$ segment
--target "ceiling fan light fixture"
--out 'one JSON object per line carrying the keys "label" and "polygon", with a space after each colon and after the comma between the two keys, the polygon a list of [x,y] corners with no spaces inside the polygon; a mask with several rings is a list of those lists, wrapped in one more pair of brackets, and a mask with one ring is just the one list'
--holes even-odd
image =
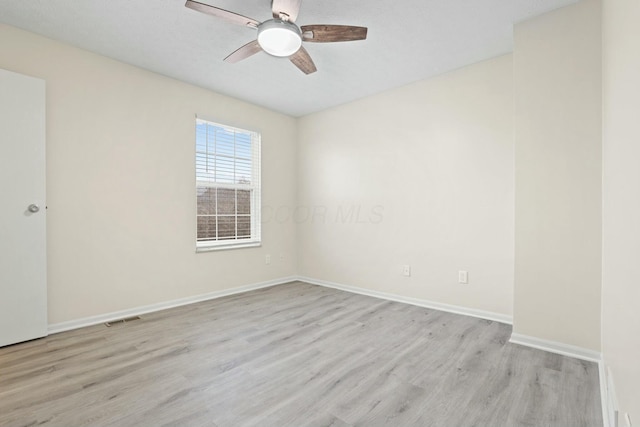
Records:
{"label": "ceiling fan light fixture", "polygon": [[302,44],[302,39],[300,29],[293,23],[277,19],[273,19],[264,22],[258,26],[258,35],[257,39],[260,46],[264,51],[271,55],[278,57],[287,57],[297,52],[300,48]]}

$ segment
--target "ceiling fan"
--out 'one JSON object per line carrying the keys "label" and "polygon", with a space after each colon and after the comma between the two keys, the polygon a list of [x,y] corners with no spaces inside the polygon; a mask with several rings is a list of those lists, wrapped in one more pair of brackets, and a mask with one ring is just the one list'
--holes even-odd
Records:
{"label": "ceiling fan", "polygon": [[305,25],[300,27],[295,24],[300,8],[301,0],[271,0],[273,18],[261,23],[253,19],[217,7],[191,0],[187,0],[185,6],[196,11],[223,18],[233,23],[258,30],[257,39],[246,44],[227,56],[224,61],[232,63],[238,62],[262,51],[277,57],[286,57],[304,73],[309,74],[318,70],[306,49],[302,46],[302,42],[316,42],[323,43],[362,40],[366,39],[367,33],[367,27],[339,25]]}

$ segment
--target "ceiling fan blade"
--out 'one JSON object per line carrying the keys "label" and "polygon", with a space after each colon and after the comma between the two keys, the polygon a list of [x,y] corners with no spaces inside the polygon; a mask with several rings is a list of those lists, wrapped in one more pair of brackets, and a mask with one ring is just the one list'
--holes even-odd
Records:
{"label": "ceiling fan blade", "polygon": [[224,61],[231,63],[236,63],[253,55],[263,50],[262,49],[256,39],[250,42],[244,45],[226,57]]}
{"label": "ceiling fan blade", "polygon": [[287,20],[294,23],[297,18],[300,8],[301,0],[272,0],[272,13],[274,18],[279,19]]}
{"label": "ceiling fan blade", "polygon": [[250,18],[219,8],[206,4],[191,0],[187,0],[185,6],[191,9],[207,14],[222,18],[239,25],[257,28],[261,23],[251,18]]}
{"label": "ceiling fan blade", "polygon": [[317,69],[314,63],[309,54],[304,47],[300,47],[300,49],[296,53],[289,57],[290,61],[306,74],[316,73]]}
{"label": "ceiling fan blade", "polygon": [[365,27],[338,25],[306,25],[301,27],[304,42],[336,42],[362,40],[366,39],[367,35],[367,28]]}

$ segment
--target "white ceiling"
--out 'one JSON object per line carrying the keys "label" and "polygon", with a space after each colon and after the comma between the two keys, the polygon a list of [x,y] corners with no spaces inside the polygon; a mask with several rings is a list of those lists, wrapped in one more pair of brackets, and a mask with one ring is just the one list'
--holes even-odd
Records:
{"label": "white ceiling", "polygon": [[[512,27],[514,23],[577,1],[576,0],[304,0],[296,24],[345,24],[369,27],[366,41],[324,44],[304,43],[319,71],[306,76],[287,60],[260,53],[236,64],[225,63],[222,59],[239,47],[255,38],[257,32],[186,8],[183,0],[0,0],[0,21],[168,76],[294,116],[302,116],[512,51],[513,44]],[[270,0],[198,0],[262,21],[271,18]]]}

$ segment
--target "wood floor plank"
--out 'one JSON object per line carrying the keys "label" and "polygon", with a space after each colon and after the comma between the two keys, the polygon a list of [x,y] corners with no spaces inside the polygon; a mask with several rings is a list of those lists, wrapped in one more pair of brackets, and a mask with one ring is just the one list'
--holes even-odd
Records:
{"label": "wood floor plank", "polygon": [[116,427],[136,426],[259,427],[450,426],[588,426],[602,426],[597,368],[595,364],[508,343],[511,327],[504,324],[382,300],[298,282],[143,315],[142,319],[109,327],[98,325],[0,349],[0,425],[14,427],[38,425]]}

